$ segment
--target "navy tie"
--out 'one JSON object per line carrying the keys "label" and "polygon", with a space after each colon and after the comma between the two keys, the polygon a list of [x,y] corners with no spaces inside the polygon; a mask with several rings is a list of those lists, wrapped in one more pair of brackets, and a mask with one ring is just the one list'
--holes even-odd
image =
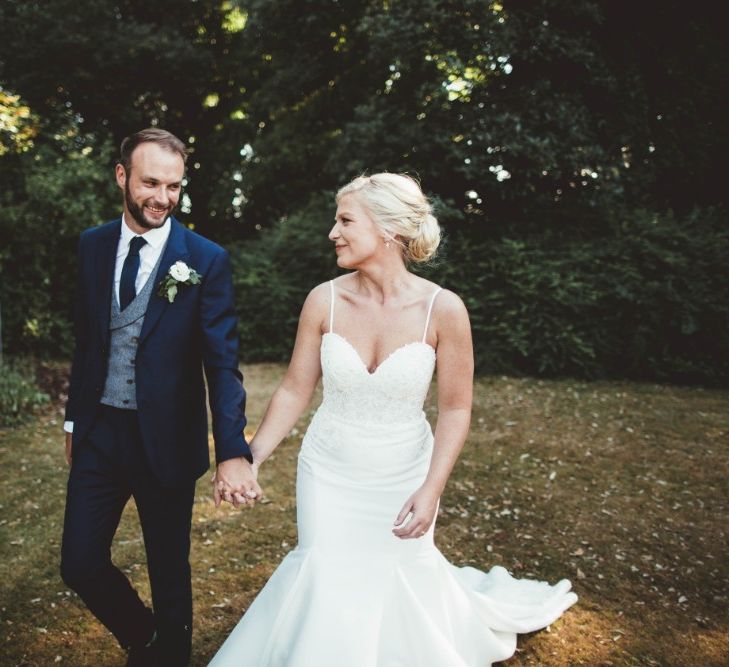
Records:
{"label": "navy tie", "polygon": [[121,275],[119,293],[121,311],[124,310],[134,299],[136,295],[136,290],[135,285],[140,263],[139,251],[146,243],[145,239],[141,236],[136,236],[131,240],[129,252],[124,262]]}

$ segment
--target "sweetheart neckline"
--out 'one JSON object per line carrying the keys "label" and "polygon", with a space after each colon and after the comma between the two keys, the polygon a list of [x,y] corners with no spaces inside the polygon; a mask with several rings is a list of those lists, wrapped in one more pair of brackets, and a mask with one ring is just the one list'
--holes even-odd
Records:
{"label": "sweetheart neckline", "polygon": [[427,342],[421,341],[413,341],[400,346],[388,354],[376,367],[373,371],[370,371],[366,364],[357,350],[348,339],[336,332],[329,331],[322,334],[322,343],[326,335],[332,335],[345,343],[352,351],[360,363],[366,374],[371,377],[377,374],[380,368],[394,355],[398,352],[411,346],[420,345],[427,347],[434,355],[436,352],[435,348]]}

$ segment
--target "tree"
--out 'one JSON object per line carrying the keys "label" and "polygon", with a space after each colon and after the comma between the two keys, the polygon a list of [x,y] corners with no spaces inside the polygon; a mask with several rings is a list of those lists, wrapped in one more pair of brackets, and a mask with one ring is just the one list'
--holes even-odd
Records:
{"label": "tree", "polygon": [[[261,58],[247,79],[248,109],[258,128],[244,170],[247,220],[263,225],[304,203],[309,193],[335,187],[363,170],[405,170],[419,174],[428,190],[445,202],[445,218],[471,225],[474,233],[544,233],[592,236],[607,233],[605,210],[636,206],[687,209],[692,204],[717,204],[722,160],[728,141],[720,101],[728,91],[723,71],[727,48],[712,12],[692,12],[675,0],[636,6],[599,0],[577,3],[556,0],[476,1],[397,0],[392,2],[248,2],[248,23],[240,46]],[[681,188],[681,176],[690,173],[692,185]]]}
{"label": "tree", "polygon": [[[562,295],[549,329],[580,332],[564,339],[560,354],[520,340],[517,349],[532,351],[514,367],[532,372],[577,372],[617,365],[623,351],[594,339],[568,275],[579,274],[576,285],[592,285],[591,269],[619,276],[614,294],[637,293],[637,310],[645,309],[643,341],[659,330],[677,333],[679,345],[665,344],[687,367],[687,379],[708,374],[706,332],[723,320],[723,311],[699,284],[692,286],[683,269],[709,248],[715,249],[703,274],[720,265],[727,243],[721,232],[724,163],[729,145],[722,104],[727,95],[727,46],[717,8],[702,6],[701,11],[674,0],[636,4],[603,0],[457,0],[161,0],[153,4],[136,0],[0,0],[0,82],[4,111],[0,123],[2,305],[7,338],[13,349],[62,349],[68,303],[52,282],[70,266],[72,240],[79,229],[116,215],[119,203],[111,179],[115,148],[123,136],[146,125],[164,125],[193,147],[181,216],[186,223],[228,246],[240,239],[237,282],[247,290],[268,275],[291,305],[304,287],[278,268],[319,246],[301,240],[327,226],[333,191],[361,171],[405,171],[420,177],[447,230],[446,252],[458,263],[456,281],[479,318],[484,338],[499,327],[484,291],[504,280],[521,303],[508,310],[511,329],[537,334],[524,303],[528,296],[533,311],[551,308],[549,288]],[[602,248],[612,248],[611,261],[621,265],[633,234],[644,235],[648,249],[629,256],[647,265],[617,274],[584,258]],[[671,286],[651,292],[661,303],[646,304],[634,276],[655,276],[653,264],[664,267],[668,281],[681,281],[680,300]],[[534,289],[527,294],[509,269],[526,250],[534,252],[520,274]],[[577,340],[595,355],[589,363],[569,361],[569,347]],[[703,293],[701,313],[688,308],[685,294]],[[644,371],[659,377],[658,366],[673,367],[659,355]],[[48,219],[64,231],[47,241]],[[702,236],[678,254],[688,232]],[[256,353],[281,355],[280,341]],[[690,314],[671,320],[667,303]],[[510,340],[502,356],[515,359]],[[535,350],[545,349],[543,360],[535,365]],[[26,310],[17,305],[21,294],[30,304]],[[590,293],[613,294],[602,285]]]}
{"label": "tree", "polygon": [[[618,94],[616,82],[592,42],[591,32],[599,26],[600,13],[596,2],[548,8],[549,3],[524,3],[510,11],[499,3],[402,0],[390,3],[287,3],[251,2],[243,44],[265,59],[250,89],[249,108],[259,127],[244,174],[249,205],[246,214],[259,223],[291,210],[311,192],[333,188],[364,170],[404,170],[421,175],[426,188],[443,201],[447,220],[463,220],[484,231],[520,226],[522,233],[555,220],[570,228],[596,218],[595,208],[622,193],[622,154],[613,141],[603,142],[600,116],[595,114],[594,99]],[[289,18],[297,12],[306,14],[305,27]]]}
{"label": "tree", "polygon": [[71,341],[70,313],[75,281],[76,248],[79,234],[85,228],[108,219],[118,207],[119,195],[111,176],[113,165],[112,149],[109,143],[80,132],[72,117],[67,117],[63,132],[59,121],[53,124],[57,133],[51,138],[42,121],[37,121],[32,148],[27,145],[0,158],[3,167],[0,180],[0,237],[4,241],[0,247],[0,301],[3,307],[3,321],[9,352],[52,356],[69,353]]}
{"label": "tree", "polygon": [[125,135],[149,125],[162,125],[191,144],[193,151],[186,190],[194,213],[191,223],[215,237],[217,221],[226,217],[227,210],[217,211],[222,197],[230,205],[236,185],[231,176],[231,165],[240,160],[239,149],[245,142],[245,114],[242,110],[238,63],[230,56],[245,24],[245,14],[230,2],[207,0],[192,1],[162,0],[152,3],[135,0],[52,0],[45,3],[5,0],[0,5],[0,20],[4,27],[4,38],[0,46],[0,81],[21,94],[36,115],[53,118],[62,110],[71,110],[85,132],[108,138],[115,147]]}

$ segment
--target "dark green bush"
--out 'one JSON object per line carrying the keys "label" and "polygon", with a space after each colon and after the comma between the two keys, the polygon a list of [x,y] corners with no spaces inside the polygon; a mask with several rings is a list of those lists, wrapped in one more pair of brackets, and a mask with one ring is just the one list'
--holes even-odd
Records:
{"label": "dark green bush", "polygon": [[336,259],[327,236],[333,224],[334,209],[331,196],[322,195],[314,198],[308,206],[293,216],[279,221],[272,227],[263,231],[257,239],[231,249],[241,341],[241,358],[246,362],[288,360],[292,350],[300,311],[307,294],[315,285],[336,276]]}
{"label": "dark green bush", "polygon": [[[616,377],[721,385],[729,381],[729,282],[725,278],[729,257],[729,235],[723,210],[698,211],[682,220],[637,210],[615,222],[611,235],[589,240],[556,240],[540,237],[526,239],[474,240],[464,231],[449,234],[441,259],[424,273],[461,296],[470,311],[478,369],[482,372],[504,372],[551,376]],[[326,238],[330,216],[322,212],[325,200],[317,200],[304,210],[263,234],[260,238],[233,251],[244,360],[286,360],[290,355],[299,311],[309,288],[337,273],[334,258]]]}
{"label": "dark green bush", "polygon": [[71,303],[75,286],[78,236],[85,228],[105,222],[119,213],[119,195],[113,180],[113,163],[112,150],[108,142],[95,143],[91,138],[69,132],[57,140],[40,145],[32,152],[3,156],[0,171],[0,297],[3,321],[3,342],[7,353],[18,355],[33,355],[40,358],[69,357],[72,351]]}
{"label": "dark green bush", "polygon": [[11,361],[5,360],[0,366],[0,426],[11,426],[19,424],[25,421],[33,415],[35,409],[49,401],[48,395],[41,391],[36,382],[33,367],[29,362],[15,360]]}
{"label": "dark green bush", "polygon": [[697,211],[683,220],[636,210],[615,223],[612,235],[584,241],[551,242],[544,238],[473,243],[462,235],[453,235],[435,278],[463,296],[471,314],[478,365],[481,370],[589,377],[625,377],[695,383],[726,384],[729,379],[729,282],[725,279],[729,256],[729,240],[725,211]]}

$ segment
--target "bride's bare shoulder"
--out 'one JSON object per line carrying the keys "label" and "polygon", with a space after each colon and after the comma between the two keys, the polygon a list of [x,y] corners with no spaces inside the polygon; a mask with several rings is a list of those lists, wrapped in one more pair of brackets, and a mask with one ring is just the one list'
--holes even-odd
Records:
{"label": "bride's bare shoulder", "polygon": [[306,299],[306,302],[317,303],[326,303],[328,306],[332,290],[331,285],[331,281],[327,281],[317,285],[311,289]]}
{"label": "bride's bare shoulder", "polygon": [[304,302],[301,313],[301,318],[307,321],[319,321],[323,322],[328,319],[331,299],[331,288],[328,281],[316,286],[310,290]]}
{"label": "bride's bare shoulder", "polygon": [[448,289],[442,288],[439,292],[433,304],[433,312],[432,316],[439,330],[470,328],[468,312],[463,300],[455,293]]}

